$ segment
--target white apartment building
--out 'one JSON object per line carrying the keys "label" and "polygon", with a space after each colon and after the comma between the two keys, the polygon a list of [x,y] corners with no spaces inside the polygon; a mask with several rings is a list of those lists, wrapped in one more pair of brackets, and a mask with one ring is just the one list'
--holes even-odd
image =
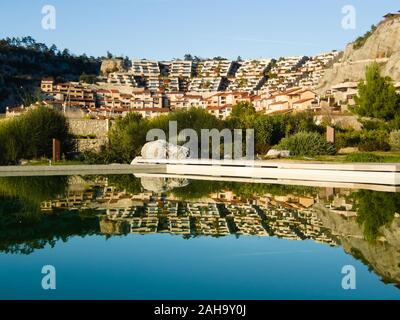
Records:
{"label": "white apartment building", "polygon": [[233,65],[232,61],[226,60],[207,60],[200,62],[197,66],[197,76],[206,77],[227,77],[230,72],[232,69],[232,65]]}
{"label": "white apartment building", "polygon": [[160,74],[160,69],[158,61],[154,61],[142,59],[143,60],[132,60],[132,62],[131,73],[135,76],[149,77],[154,76],[159,76]]}
{"label": "white apartment building", "polygon": [[265,78],[265,72],[270,65],[271,59],[255,59],[251,60],[247,60],[242,63],[236,73],[235,78],[228,86],[228,90],[251,91],[256,90],[262,85]]}
{"label": "white apartment building", "polygon": [[108,75],[107,82],[108,83],[112,85],[121,86],[138,87],[138,85],[132,73],[128,73],[116,72],[115,73],[111,73]]}
{"label": "white apartment building", "polygon": [[196,77],[198,78],[193,78],[189,85],[188,90],[188,91],[193,92],[214,92],[219,91],[220,88],[222,83],[222,78],[220,77]]}
{"label": "white apartment building", "polygon": [[191,61],[187,61],[175,60],[170,63],[169,70],[169,77],[176,78],[182,77],[185,78],[190,78],[192,77],[193,69],[193,62]]}

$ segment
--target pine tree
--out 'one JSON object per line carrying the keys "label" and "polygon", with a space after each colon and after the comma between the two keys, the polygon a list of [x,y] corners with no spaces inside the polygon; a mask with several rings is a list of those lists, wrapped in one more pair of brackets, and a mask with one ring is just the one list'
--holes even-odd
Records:
{"label": "pine tree", "polygon": [[391,79],[388,77],[382,77],[380,74],[379,64],[375,63],[367,67],[366,74],[366,81],[359,82],[358,89],[358,96],[355,97],[356,105],[353,109],[354,112],[359,115],[365,117],[370,117],[388,121],[393,120],[400,115],[400,95],[396,93],[396,90],[392,83]]}

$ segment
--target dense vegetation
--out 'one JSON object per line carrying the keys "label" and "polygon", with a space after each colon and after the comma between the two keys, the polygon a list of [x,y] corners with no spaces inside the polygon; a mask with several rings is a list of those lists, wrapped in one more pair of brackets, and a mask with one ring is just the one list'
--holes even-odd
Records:
{"label": "dense vegetation", "polygon": [[0,40],[0,112],[4,111],[4,107],[10,105],[18,105],[23,104],[27,106],[35,100],[35,92],[39,86],[40,80],[44,77],[51,76],[55,78],[61,78],[67,81],[77,81],[82,74],[87,75],[98,74],[101,62],[100,58],[89,57],[84,54],[79,56],[72,55],[68,49],[60,50],[54,45],[49,47],[42,43],[38,43],[32,37],[25,37],[21,38],[8,38]]}
{"label": "dense vegetation", "polygon": [[362,131],[350,130],[343,130],[339,128],[336,145],[338,149],[348,147],[356,147],[363,152],[398,150],[400,139],[398,132],[400,128],[400,94],[398,94],[390,78],[381,76],[379,66],[376,62],[366,68],[366,80],[359,83],[358,88],[358,94],[355,98],[356,105],[350,108],[354,114],[358,116],[362,126]]}
{"label": "dense vegetation", "polygon": [[392,83],[391,79],[380,75],[379,65],[376,62],[367,67],[366,74],[366,80],[359,83],[358,90],[358,94],[355,99],[356,105],[354,108],[354,112],[363,117],[369,117],[374,118],[388,122],[393,126],[398,126],[400,119],[400,95],[396,93],[396,90]]}
{"label": "dense vegetation", "polygon": [[169,121],[176,121],[178,126],[178,133],[183,129],[191,128],[196,131],[200,140],[201,134],[201,129],[216,129],[221,130],[227,127],[232,133],[234,129],[255,129],[255,151],[260,154],[265,154],[271,147],[280,142],[281,139],[295,134],[299,132],[313,132],[318,135],[326,129],[322,127],[315,125],[313,115],[309,113],[290,114],[282,115],[260,115],[256,113],[253,106],[249,103],[240,103],[233,107],[232,115],[226,120],[220,120],[209,114],[204,110],[197,108],[193,108],[186,111],[177,111],[164,115],[153,118],[142,118],[137,114],[129,114],[125,117],[117,120],[109,134],[109,142],[99,154],[87,153],[83,159],[92,163],[129,162],[135,157],[140,155],[141,149],[146,142],[146,135],[149,130],[154,129],[162,129],[166,134],[168,139],[169,129]]}
{"label": "dense vegetation", "polygon": [[18,164],[19,160],[24,159],[51,158],[52,154],[52,142],[53,138],[61,140],[61,151],[64,155],[72,151],[74,147],[72,137],[69,132],[69,127],[66,119],[63,114],[45,107],[41,107],[28,111],[22,116],[10,119],[4,120],[0,122],[0,165]]}

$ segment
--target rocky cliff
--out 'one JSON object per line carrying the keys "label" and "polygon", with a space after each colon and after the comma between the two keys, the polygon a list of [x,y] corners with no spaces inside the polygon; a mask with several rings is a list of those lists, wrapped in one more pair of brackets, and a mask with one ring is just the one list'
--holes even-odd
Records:
{"label": "rocky cliff", "polygon": [[106,59],[102,61],[100,71],[101,69],[101,74],[106,75],[107,75],[112,72],[122,72],[126,71],[126,67],[123,59],[119,59],[118,58],[114,59]]}
{"label": "rocky cliff", "polygon": [[383,75],[390,76],[395,82],[400,81],[400,15],[396,15],[384,19],[370,35],[366,35],[360,47],[356,42],[350,43],[346,48],[341,62],[334,64],[332,68],[328,69],[317,90],[319,93],[323,93],[332,86],[343,82],[352,81],[359,81],[364,79],[366,66],[375,61],[380,64]]}

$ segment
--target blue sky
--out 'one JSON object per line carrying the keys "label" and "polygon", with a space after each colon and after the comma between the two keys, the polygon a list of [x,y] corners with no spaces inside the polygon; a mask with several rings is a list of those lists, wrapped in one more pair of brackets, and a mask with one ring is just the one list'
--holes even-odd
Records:
{"label": "blue sky", "polygon": [[[400,10],[399,0],[302,0],[281,0],[277,1],[259,0],[140,0],[21,0],[0,0],[0,38],[7,37],[30,35],[38,41],[50,44],[54,43],[60,48],[69,48],[74,54],[105,55],[108,50],[115,54],[123,54],[132,58],[169,59],[189,53],[203,57],[223,56],[234,59],[239,55],[245,58],[274,57],[305,54],[310,55],[333,49],[343,49],[346,44],[367,31],[371,25],[379,22],[385,13]],[[54,5],[57,13],[56,30],[44,30],[41,26],[42,15],[41,10],[45,4]],[[343,17],[342,10],[343,5],[353,5],[356,9],[357,21],[355,30],[345,30],[340,26]]]}

